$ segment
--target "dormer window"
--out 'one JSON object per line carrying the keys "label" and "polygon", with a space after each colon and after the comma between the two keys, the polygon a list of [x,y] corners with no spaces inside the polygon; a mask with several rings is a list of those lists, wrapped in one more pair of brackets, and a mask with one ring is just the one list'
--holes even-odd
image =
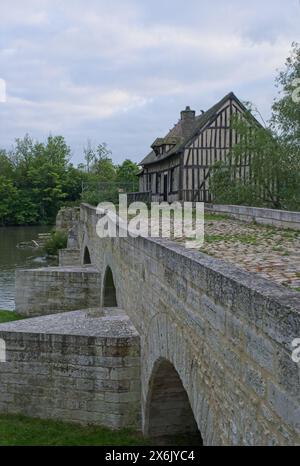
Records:
{"label": "dormer window", "polygon": [[157,138],[151,146],[153,150],[158,157],[168,152],[178,143],[178,138],[172,137],[168,137],[166,138]]}
{"label": "dormer window", "polygon": [[152,145],[153,146],[151,146],[157,156],[161,155],[162,151],[161,153],[161,148],[163,140],[162,138],[157,138]]}

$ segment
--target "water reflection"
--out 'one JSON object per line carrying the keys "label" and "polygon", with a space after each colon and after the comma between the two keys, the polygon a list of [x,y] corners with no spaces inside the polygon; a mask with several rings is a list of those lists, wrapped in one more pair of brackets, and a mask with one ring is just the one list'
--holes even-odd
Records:
{"label": "water reflection", "polygon": [[42,256],[41,250],[29,249],[21,249],[17,248],[17,244],[35,239],[36,239],[39,233],[44,233],[50,231],[52,227],[46,226],[34,226],[32,227],[0,227],[0,309],[9,310],[14,310],[15,306],[14,300],[15,292],[15,270],[19,267],[23,268],[26,267],[39,267],[47,265],[46,258]]}

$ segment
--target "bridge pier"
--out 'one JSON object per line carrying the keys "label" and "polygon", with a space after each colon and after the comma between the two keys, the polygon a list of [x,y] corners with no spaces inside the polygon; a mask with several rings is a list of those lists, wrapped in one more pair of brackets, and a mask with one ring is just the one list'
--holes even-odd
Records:
{"label": "bridge pier", "polygon": [[96,307],[100,305],[101,279],[101,275],[95,267],[86,265],[88,266],[56,267],[50,267],[35,269],[18,269],[16,272],[16,312],[21,315],[29,317],[75,310],[90,307]]}
{"label": "bridge pier", "polygon": [[118,308],[97,308],[37,317],[0,325],[0,339],[6,343],[6,361],[0,363],[0,378],[1,382],[0,401],[0,412],[10,414],[21,414],[46,419],[55,419],[86,424],[102,425],[114,429],[130,428],[141,431],[140,411],[140,337],[125,312]]}

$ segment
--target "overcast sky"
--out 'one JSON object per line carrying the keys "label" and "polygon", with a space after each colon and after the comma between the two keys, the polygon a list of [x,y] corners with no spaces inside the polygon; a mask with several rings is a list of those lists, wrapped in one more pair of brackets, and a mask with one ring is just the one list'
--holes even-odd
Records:
{"label": "overcast sky", "polygon": [[249,2],[238,0],[109,0],[0,0],[0,77],[7,82],[7,103],[0,103],[0,146],[10,148],[16,138],[28,133],[35,138],[44,139],[50,133],[64,135],[73,150],[73,163],[82,162],[82,149],[88,139],[93,143],[107,142],[113,152],[113,160],[118,163],[128,157],[138,162],[143,158],[155,138],[163,135],[178,119],[180,110],[189,105],[198,112],[208,108],[230,91],[234,91],[240,99],[253,101],[267,119],[275,93],[274,80],[277,68],[282,67],[291,47],[291,41],[300,41],[300,0],[253,0]]}

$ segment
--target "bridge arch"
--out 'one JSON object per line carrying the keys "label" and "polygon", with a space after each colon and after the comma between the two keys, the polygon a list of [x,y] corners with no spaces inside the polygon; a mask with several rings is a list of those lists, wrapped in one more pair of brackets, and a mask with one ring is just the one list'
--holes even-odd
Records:
{"label": "bridge arch", "polygon": [[[156,377],[162,373],[159,369],[161,362],[166,360],[169,364],[168,374],[173,377],[173,388],[166,389],[160,393],[165,405],[173,396],[177,397],[175,386],[182,394],[183,403],[191,408],[189,419],[193,418],[198,426],[198,430],[194,438],[201,446],[201,439],[206,446],[223,444],[221,418],[218,401],[215,396],[214,383],[208,385],[204,376],[207,372],[206,363],[207,354],[204,340],[193,332],[194,328],[190,329],[182,325],[177,315],[168,308],[168,312],[157,312],[149,321],[145,332],[146,336],[141,345],[141,369],[142,391],[142,426],[144,434],[148,436],[152,429],[151,424],[155,406],[152,402],[155,388],[155,380],[160,380]],[[160,378],[162,382],[168,375]],[[199,357],[199,352],[204,355],[204,357]],[[173,407],[176,411],[176,402]],[[174,372],[177,374],[177,382]],[[192,435],[187,435],[187,439]],[[195,426],[192,421],[191,425]]]}
{"label": "bridge arch", "polygon": [[146,434],[151,437],[164,439],[165,441],[180,440],[185,444],[202,445],[203,443],[202,437],[197,425],[189,400],[188,395],[184,387],[180,377],[173,364],[165,358],[159,358],[154,365],[149,384],[149,389],[146,410]]}
{"label": "bridge arch", "polygon": [[91,264],[91,258],[89,248],[86,246],[85,246],[83,258],[83,263],[84,265],[88,265]]}
{"label": "bridge arch", "polygon": [[102,303],[103,307],[118,307],[116,292],[116,291],[113,274],[111,269],[110,266],[107,266],[105,271],[103,283],[102,294]]}

